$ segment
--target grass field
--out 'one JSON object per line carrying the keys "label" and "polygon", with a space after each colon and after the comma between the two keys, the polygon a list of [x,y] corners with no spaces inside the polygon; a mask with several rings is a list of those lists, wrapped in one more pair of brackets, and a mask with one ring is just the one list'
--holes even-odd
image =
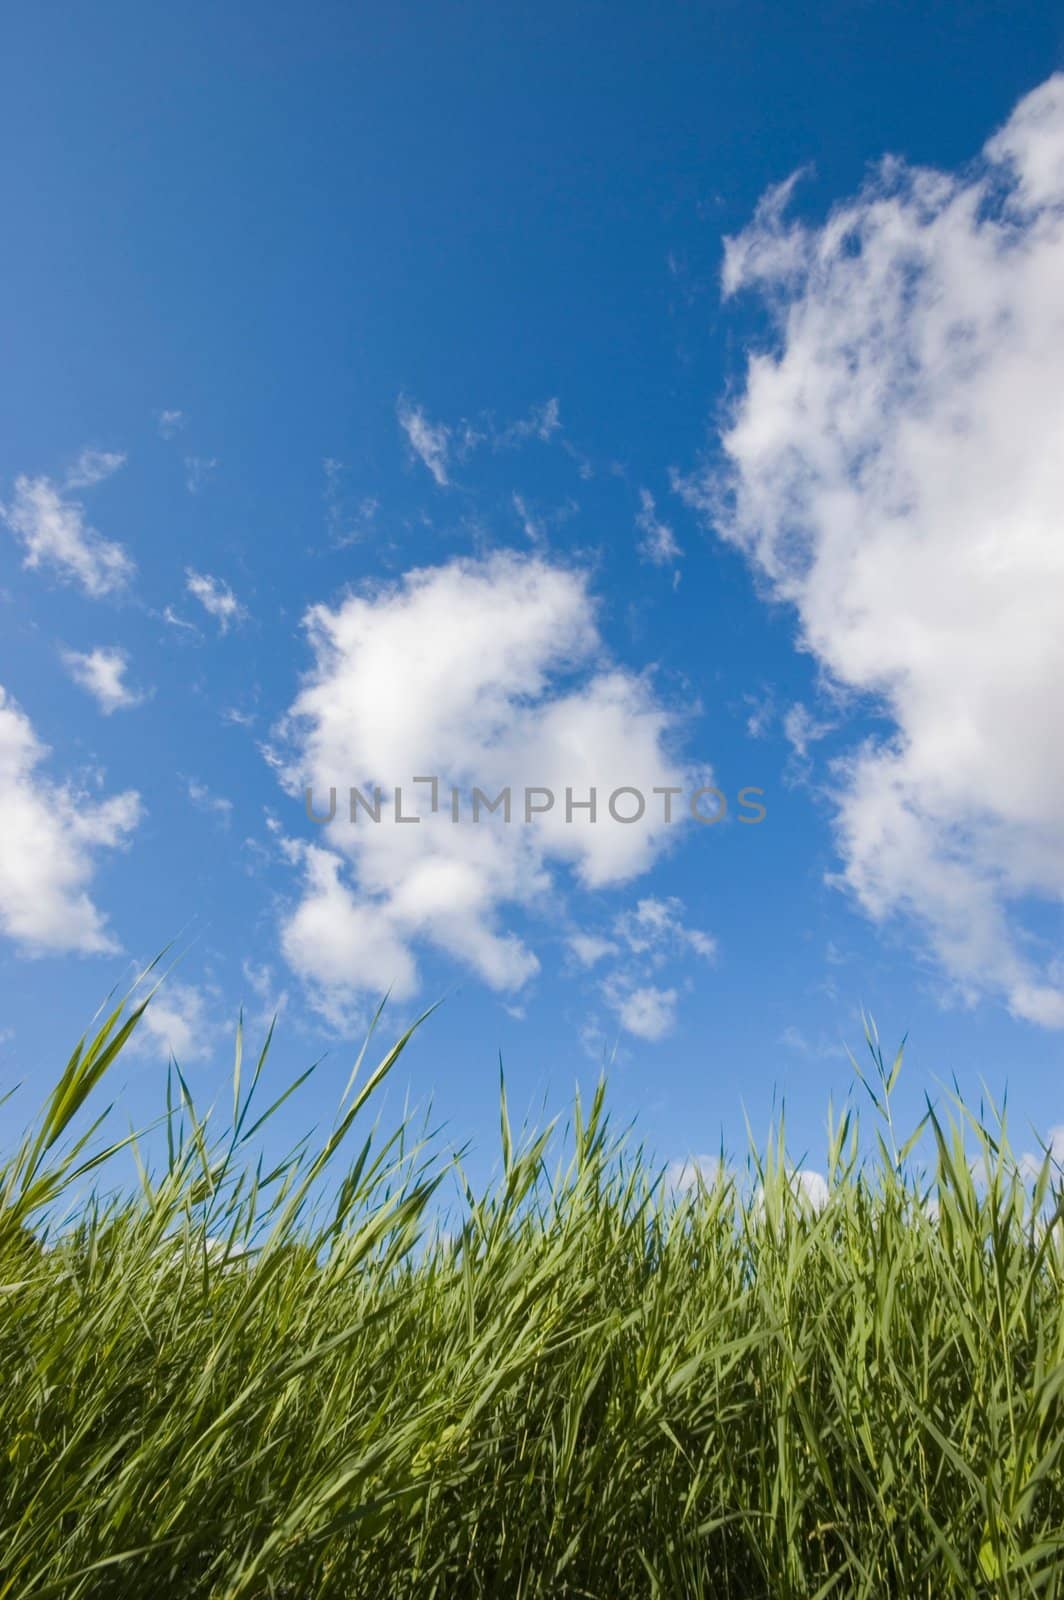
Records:
{"label": "grass field", "polygon": [[237,1061],[228,1127],[199,1118],[176,1071],[147,1158],[85,1123],[140,1013],[118,1011],[80,1045],[31,1131],[0,1172],[0,1597],[171,1597],[600,1597],[1022,1596],[1064,1594],[1064,1308],[1059,1175],[1048,1157],[1039,1174],[1017,1165],[1001,1132],[954,1106],[901,1137],[888,1098],[897,1070],[872,1047],[865,1127],[847,1114],[828,1133],[829,1202],[815,1210],[789,1170],[778,1139],[745,1169],[678,1195],[608,1121],[604,1091],[552,1130],[513,1137],[502,1096],[502,1169],[497,1185],[438,1223],[457,1170],[407,1128],[373,1129],[373,1095],[407,1041],[355,1073],[331,1130],[268,1171],[262,1163],[263,1061]]}

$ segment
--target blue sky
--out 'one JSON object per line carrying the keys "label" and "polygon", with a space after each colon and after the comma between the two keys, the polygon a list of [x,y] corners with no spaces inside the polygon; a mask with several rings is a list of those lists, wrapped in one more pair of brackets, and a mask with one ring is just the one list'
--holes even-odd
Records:
{"label": "blue sky", "polygon": [[[5,217],[0,414],[0,1085],[44,1086],[102,997],[171,939],[185,953],[121,1082],[134,1116],[155,1108],[170,1048],[207,1099],[225,1078],[234,1011],[281,1012],[276,1077],[327,1054],[300,1113],[308,1123],[333,1103],[376,994],[393,984],[389,1029],[444,995],[390,1093],[426,1103],[491,1160],[501,1050],[514,1110],[556,1108],[614,1052],[613,1100],[665,1161],[741,1145],[784,1097],[795,1150],[819,1151],[828,1096],[847,1096],[865,1007],[889,1043],[910,1032],[904,1112],[944,1081],[1008,1092],[1021,1143],[1064,1123],[1064,837],[1060,826],[1064,475],[1059,464],[1064,299],[1064,29],[1054,6],[568,6],[153,8],[19,8],[0,72]],[[302,785],[400,784],[431,770],[462,786],[553,783],[559,802],[546,824],[308,822]],[[564,791],[675,781],[683,795],[710,780],[730,799],[723,824],[564,824]],[[764,822],[738,821],[742,787],[764,790]]]}

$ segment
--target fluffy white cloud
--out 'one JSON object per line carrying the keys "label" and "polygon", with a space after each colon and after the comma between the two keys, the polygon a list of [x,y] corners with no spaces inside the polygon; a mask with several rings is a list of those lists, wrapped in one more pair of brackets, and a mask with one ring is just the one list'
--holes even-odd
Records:
{"label": "fluffy white cloud", "polygon": [[[208,574],[202,574],[191,568],[186,568],[186,589],[218,623],[221,632],[225,633],[233,623],[238,623],[246,618],[248,612],[227,583]],[[180,619],[170,613],[165,619],[176,626],[184,626]]]}
{"label": "fluffy white cloud", "polygon": [[63,651],[63,661],[75,682],[94,697],[105,716],[122,709],[130,709],[142,704],[145,696],[126,682],[129,660],[127,653],[118,647],[97,647],[86,653],[69,650]]}
{"label": "fluffy white cloud", "polygon": [[27,716],[0,687],[0,929],[28,955],[49,952],[107,952],[117,948],[105,920],[88,894],[98,851],[124,845],[140,818],[140,799],[132,790],[98,802],[68,785],[54,783],[39,772],[48,752],[38,739]]}
{"label": "fluffy white cloud", "polygon": [[91,486],[117,469],[125,458],[120,455],[86,450],[75,465],[65,484],[58,486],[49,478],[20,475],[15,481],[13,501],[0,507],[0,516],[23,546],[25,568],[53,567],[63,580],[77,582],[88,595],[98,598],[126,586],[133,573],[134,564],[121,544],[103,538],[87,521],[82,504],[65,495],[66,487]]}
{"label": "fluffy white cloud", "polygon": [[[788,1184],[801,1212],[808,1216],[820,1215],[830,1201],[830,1190],[826,1177],[818,1171],[807,1169],[797,1169],[788,1173]],[[763,1187],[759,1187],[754,1200],[753,1214],[757,1220],[763,1221],[765,1214],[765,1195]]]}
{"label": "fluffy white cloud", "polygon": [[667,1188],[677,1193],[691,1193],[703,1186],[709,1189],[727,1181],[731,1175],[719,1155],[696,1154],[670,1163],[666,1169],[665,1180]]}
{"label": "fluffy white cloud", "polygon": [[616,1012],[621,1026],[629,1033],[648,1042],[656,1042],[664,1038],[675,1027],[678,992],[675,988],[664,989],[653,985],[643,985],[625,990],[610,979],[604,987],[605,996]]}
{"label": "fluffy white cloud", "polygon": [[837,822],[844,883],[874,919],[905,913],[921,922],[941,965],[964,995],[998,990],[1014,1014],[1042,1024],[1064,1026],[1064,973],[1059,954],[1038,945],[1028,912],[1040,898],[1058,904],[1064,895],[1064,760],[1060,686],[1064,678],[1064,295],[1064,76],[1056,75],[1022,101],[975,168],[956,176],[885,160],[864,190],[815,228],[786,220],[792,181],[767,196],[748,230],[725,245],[724,292],[755,286],[767,296],[779,329],[775,349],[751,356],[744,392],[721,439],[729,472],[706,470],[683,483],[683,490],[752,561],[774,594],[797,608],[803,641],[836,686],[873,697],[894,721],[892,736],[868,740],[837,767]]}
{"label": "fluffy white cloud", "polygon": [[1059,1124],[1051,1127],[1037,1152],[1027,1152],[1022,1155],[1019,1164],[1021,1173],[1029,1179],[1037,1178],[1047,1157],[1058,1167],[1064,1166],[1064,1124]]}
{"label": "fluffy white cloud", "polygon": [[[682,823],[665,824],[663,801],[650,793],[656,785],[683,789],[692,781],[669,753],[678,719],[656,699],[648,683],[605,662],[585,575],[535,558],[502,553],[482,562],[462,561],[408,573],[399,585],[312,609],[306,621],[315,664],[282,729],[287,746],[282,776],[295,795],[311,784],[319,811],[332,787],[338,791],[337,815],[313,844],[294,848],[305,874],[304,898],[281,932],[285,955],[337,1018],[365,993],[411,994],[418,983],[413,946],[422,939],[462,961],[498,990],[517,990],[539,968],[535,953],[503,923],[505,909],[547,907],[558,867],[567,865],[585,887],[622,883],[646,871]],[[607,814],[609,796],[624,785],[642,790],[649,803],[641,821],[617,823]],[[349,820],[347,797],[352,785],[370,796],[375,784],[385,792],[383,821]],[[511,822],[499,811],[472,821],[470,799],[476,786],[492,801],[508,786],[512,798]],[[524,822],[525,787],[553,791],[553,808]],[[404,810],[421,818],[409,826],[391,821],[394,786],[402,785]],[[567,807],[567,787],[577,804],[596,789],[598,815]],[[419,776],[439,778],[438,811],[432,812],[429,785],[410,785]],[[451,788],[459,790],[461,821],[451,821]]]}
{"label": "fluffy white cloud", "polygon": [[140,1054],[153,1055],[167,1061],[172,1056],[181,1067],[209,1058],[221,1029],[210,1019],[207,999],[203,991],[195,985],[167,979],[153,996],[138,1025],[134,1038],[134,1047]]}

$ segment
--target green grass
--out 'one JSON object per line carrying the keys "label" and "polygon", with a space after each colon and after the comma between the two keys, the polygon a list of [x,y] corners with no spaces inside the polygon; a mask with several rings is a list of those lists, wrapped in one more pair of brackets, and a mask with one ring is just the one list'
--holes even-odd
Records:
{"label": "green grass", "polygon": [[513,1140],[502,1098],[502,1174],[490,1192],[476,1195],[430,1141],[371,1127],[373,1094],[407,1041],[354,1075],[331,1130],[266,1171],[262,1151],[263,1061],[236,1071],[226,1128],[198,1115],[177,1072],[144,1156],[134,1140],[113,1147],[91,1119],[101,1082],[138,1019],[119,1010],[78,1047],[36,1123],[0,1172],[0,1597],[172,1597],[603,1597],[1064,1595],[1064,1323],[1059,1180],[1048,1158],[1037,1178],[1018,1171],[999,1124],[985,1128],[959,1106],[914,1130],[929,1153],[922,1179],[889,1111],[894,1076],[875,1048],[867,1081],[876,1136],[847,1113],[828,1134],[829,1205],[815,1214],[795,1190],[779,1136],[750,1167],[689,1195],[672,1196],[643,1153],[612,1134],[602,1089],[563,1126]]}

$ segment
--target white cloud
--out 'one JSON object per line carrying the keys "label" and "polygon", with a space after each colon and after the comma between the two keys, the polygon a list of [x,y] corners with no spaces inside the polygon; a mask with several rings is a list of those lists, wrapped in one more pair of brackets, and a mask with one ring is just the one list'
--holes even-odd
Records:
{"label": "white cloud", "polygon": [[185,457],[186,486],[190,494],[198,494],[205,488],[218,466],[217,458],[207,458],[195,456]]}
{"label": "white cloud", "polygon": [[[23,564],[28,570],[48,566],[54,568],[64,580],[77,582],[89,596],[97,598],[124,588],[133,574],[134,564],[121,544],[103,538],[86,520],[84,509],[80,503],[67,497],[49,478],[20,475],[15,481],[13,502],[0,507],[0,515],[25,549]],[[104,459],[111,463],[110,471],[124,459],[118,456],[104,457],[100,452],[85,452],[70,479],[71,484],[89,485],[107,474],[100,466]]]}
{"label": "white cloud", "polygon": [[656,965],[661,965],[669,955],[685,947],[705,959],[714,960],[717,950],[716,941],[705,932],[686,926],[686,909],[678,897],[657,898],[649,897],[638,901],[635,909],[620,913],[614,924],[616,933],[634,954],[651,958]]}
{"label": "white cloud", "polygon": [[784,220],[790,185],[770,194],[745,233],[725,244],[724,292],[755,286],[766,293],[778,325],[777,349],[750,357],[745,388],[721,441],[731,470],[724,481],[710,470],[685,481],[684,491],[751,560],[775,596],[796,607],[803,640],[833,685],[872,696],[894,721],[892,736],[869,739],[837,766],[837,826],[845,885],[874,919],[905,913],[922,924],[939,963],[965,996],[999,991],[1015,1016],[1064,1027],[1064,970],[1037,942],[1027,910],[1038,899],[1059,905],[1064,893],[1064,769],[1060,689],[1064,676],[1064,385],[1064,75],[1056,75],[1023,100],[976,167],[956,176],[886,160],[864,190],[815,229]]}
{"label": "white cloud", "polygon": [[257,1014],[253,1020],[264,1030],[275,1018],[279,1018],[287,1009],[289,996],[287,989],[277,987],[272,967],[264,963],[257,966],[246,958],[242,964],[243,976],[259,1002]]}
{"label": "white cloud", "polygon": [[[826,1177],[820,1172],[809,1169],[798,1169],[790,1172],[787,1179],[788,1185],[798,1205],[799,1210],[808,1216],[815,1216],[822,1212],[829,1203],[830,1191]],[[754,1201],[753,1214],[757,1220],[763,1220],[765,1213],[765,1196],[763,1187],[759,1187]]]}
{"label": "white cloud", "polygon": [[66,475],[65,483],[67,488],[90,487],[104,480],[122,467],[126,458],[124,453],[84,449]]}
{"label": "white cloud", "polygon": [[[686,785],[688,777],[668,753],[679,719],[656,700],[648,683],[605,662],[585,575],[529,556],[500,553],[484,561],[461,561],[408,573],[398,585],[313,608],[306,619],[315,664],[281,731],[288,745],[284,781],[301,802],[308,783],[320,809],[331,786],[339,790],[338,815],[313,844],[296,850],[305,875],[304,897],[282,932],[286,957],[337,1016],[361,997],[392,985],[401,996],[417,987],[414,946],[422,940],[466,964],[496,990],[515,991],[538,969],[538,959],[517,934],[504,927],[505,909],[548,904],[556,870],[567,866],[586,888],[623,883],[648,870],[681,823],[665,824],[660,798],[637,824],[618,824],[608,816],[607,801],[616,788]],[[383,821],[349,821],[345,799],[352,785],[369,794],[378,783],[387,795]],[[472,822],[469,803],[475,785],[492,799],[509,786],[514,804],[509,824],[499,812]],[[523,805],[525,786],[544,786],[555,794],[554,809],[525,825]],[[415,826],[389,820],[394,786],[404,786],[403,807],[422,818]],[[566,822],[566,787],[578,802],[596,788],[600,815],[573,810]],[[410,786],[419,774],[439,777],[439,811],[432,814],[428,785]],[[462,821],[450,821],[451,786],[461,793]]]}
{"label": "white cloud", "polygon": [[745,694],[743,698],[744,702],[750,709],[746,724],[747,732],[751,738],[758,739],[764,738],[768,734],[776,715],[776,707],[773,693],[770,689],[761,695]]}
{"label": "white cloud", "polygon": [[75,682],[95,698],[100,709],[107,716],[117,710],[134,708],[144,702],[144,693],[131,687],[126,681],[126,674],[129,668],[129,655],[119,647],[97,647],[86,653],[66,649],[62,654],[63,661]]}
{"label": "white cloud", "polygon": [[590,968],[608,955],[616,953],[617,945],[609,939],[584,933],[576,933],[569,936],[566,942],[571,953],[582,967]]}
{"label": "white cloud", "polygon": [[212,1053],[219,1028],[209,1017],[207,1000],[203,990],[194,985],[167,979],[154,995],[142,1017],[133,1038],[134,1047],[140,1054],[152,1054],[167,1062],[172,1055],[180,1066],[208,1059]]}
{"label": "white cloud", "polygon": [[644,985],[625,991],[609,981],[604,987],[606,999],[616,1012],[622,1027],[631,1034],[648,1042],[657,1042],[664,1038],[675,1027],[678,992],[675,988],[664,989],[654,985]]}
{"label": "white cloud", "polygon": [[113,951],[117,947],[104,918],[88,894],[99,851],[124,846],[140,818],[139,796],[131,790],[98,802],[71,786],[52,782],[39,772],[48,752],[38,739],[28,718],[0,687],[0,929],[26,953],[67,952],[89,953]]}
{"label": "white cloud", "polygon": [[[609,942],[583,936],[589,948],[597,943],[618,956],[617,963],[601,982],[601,994],[624,1030],[647,1041],[659,1041],[674,1029],[680,991],[676,986],[686,958],[693,955],[712,963],[717,955],[716,939],[702,930],[688,926],[686,909],[679,897],[657,898],[641,898],[634,907],[618,914],[613,923],[613,940]],[[662,988],[657,977],[666,969],[671,986]],[[571,938],[569,943],[572,950],[576,942]]]}
{"label": "white cloud", "polygon": [[[221,633],[227,632],[231,624],[240,622],[247,617],[247,611],[227,583],[208,574],[202,574],[191,568],[186,568],[186,589],[218,623]],[[167,608],[166,620],[177,626],[185,625]]]}
{"label": "white cloud", "polygon": [[174,437],[185,425],[186,419],[184,413],[178,409],[164,409],[157,414],[157,423],[158,431],[161,437],[168,440]]}
{"label": "white cloud", "polygon": [[197,809],[217,817],[227,826],[231,819],[234,804],[228,798],[216,794],[200,781],[193,778],[188,780],[187,790],[190,801]]}
{"label": "white cloud", "polygon": [[196,625],[181,617],[172,606],[168,605],[163,609],[162,619],[168,626],[182,631],[191,632],[198,635],[199,631]]}
{"label": "white cloud", "polygon": [[516,448],[530,440],[548,442],[561,427],[559,403],[556,397],[532,406],[526,416],[502,427],[497,427],[490,414],[482,414],[474,421],[464,419],[453,425],[430,421],[421,406],[401,395],[397,408],[398,420],[411,448],[440,487],[449,487],[451,459],[465,460],[479,447],[486,445],[496,450]]}
{"label": "white cloud", "polygon": [[515,490],[512,495],[512,502],[525,534],[532,544],[537,545],[545,542],[546,530],[543,522],[533,514],[524,498]]}
{"label": "white cloud", "polygon": [[703,1186],[710,1189],[729,1178],[729,1170],[718,1155],[698,1154],[671,1162],[666,1169],[665,1178],[666,1187],[674,1192],[691,1193]]}
{"label": "white cloud", "polygon": [[1025,1152],[1019,1162],[1020,1171],[1028,1179],[1038,1177],[1047,1155],[1056,1166],[1064,1166],[1064,1124],[1058,1124],[1050,1128],[1041,1148],[1036,1152]]}
{"label": "white cloud", "polygon": [[797,757],[801,760],[807,759],[810,745],[828,736],[834,729],[836,725],[830,722],[818,720],[803,704],[797,703],[789,707],[784,717],[783,727],[785,736]]}
{"label": "white cloud", "polygon": [[440,487],[448,486],[448,461],[452,431],[443,423],[430,423],[420,406],[410,404],[405,398],[401,398],[398,407],[398,419],[412,449],[422,462]]}
{"label": "white cloud", "polygon": [[647,488],[640,488],[640,508],[636,516],[636,526],[640,533],[639,552],[643,559],[657,566],[672,566],[681,559],[683,553],[677,542],[672,528],[657,516],[655,498]]}
{"label": "white cloud", "polygon": [[816,1214],[820,1212],[827,1206],[830,1196],[830,1190],[825,1176],[814,1170],[802,1169],[791,1174],[791,1186],[801,1203]]}
{"label": "white cloud", "polygon": [[494,441],[497,447],[505,447],[533,439],[546,443],[561,427],[559,402],[555,396],[545,402],[533,406],[526,417],[514,422],[495,435]]}
{"label": "white cloud", "polygon": [[343,548],[367,538],[375,532],[380,503],[374,496],[364,496],[353,504],[346,486],[347,469],[344,463],[334,458],[326,458],[322,461],[325,480],[324,498],[327,530],[331,543],[337,548]]}
{"label": "white cloud", "polygon": [[788,1049],[808,1059],[815,1060],[838,1059],[848,1059],[846,1048],[841,1042],[829,1040],[821,1033],[815,1041],[811,1040],[795,1024],[790,1024],[784,1028],[779,1041]]}
{"label": "white cloud", "polygon": [[310,989],[319,1010],[333,1026],[343,1030],[358,1016],[358,1002],[367,994],[380,997],[388,990],[396,999],[407,999],[417,988],[417,968],[402,932],[396,930],[387,901],[382,906],[352,890],[344,880],[341,856],[309,844],[298,851],[304,874],[302,896],[296,909],[286,918],[281,931],[281,944],[285,958]]}

